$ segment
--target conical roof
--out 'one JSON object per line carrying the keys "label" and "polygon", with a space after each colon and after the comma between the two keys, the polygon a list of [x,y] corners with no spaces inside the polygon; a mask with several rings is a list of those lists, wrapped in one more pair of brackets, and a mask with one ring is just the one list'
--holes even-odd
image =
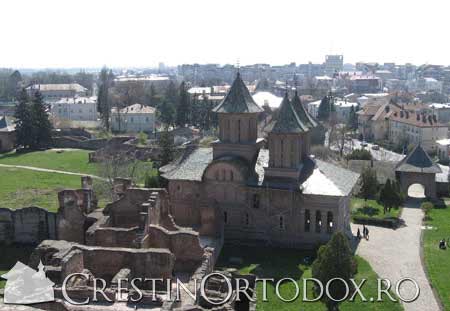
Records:
{"label": "conical roof", "polygon": [[395,171],[406,172],[429,173],[441,173],[442,171],[438,165],[434,163],[430,157],[424,149],[419,144],[401,161],[397,164]]}
{"label": "conical roof", "polygon": [[228,93],[222,102],[217,106],[213,110],[213,112],[220,113],[258,113],[263,112],[263,109],[258,106],[253,99],[248,90],[246,86],[242,80],[239,73],[238,73]]}
{"label": "conical roof", "polygon": [[298,117],[302,123],[306,125],[310,129],[315,127],[318,125],[316,121],[314,119],[305,109],[298,95],[297,91],[296,90],[294,96],[292,100],[292,104],[296,112]]}
{"label": "conical roof", "polygon": [[301,133],[305,132],[309,130],[306,124],[301,121],[297,114],[296,110],[289,99],[287,93],[286,93],[280,106],[278,116],[276,121],[270,132],[273,133]]}

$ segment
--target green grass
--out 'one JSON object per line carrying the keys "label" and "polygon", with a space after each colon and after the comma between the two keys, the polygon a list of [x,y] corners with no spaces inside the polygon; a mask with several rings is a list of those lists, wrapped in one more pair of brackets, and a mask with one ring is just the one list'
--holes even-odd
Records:
{"label": "green grass", "polygon": [[4,168],[0,167],[0,207],[15,209],[32,205],[41,207],[51,211],[56,211],[58,206],[57,192],[67,188],[72,189],[76,189],[80,188],[81,182],[79,176],[68,175],[53,173],[40,172],[23,169],[11,168]]}
{"label": "green grass", "polygon": [[[274,278],[276,281],[282,278],[293,278],[298,283],[300,290],[300,295],[298,299],[291,303],[283,302],[276,297],[275,290],[275,286],[268,281],[267,302],[262,302],[262,283],[258,281],[257,290],[257,310],[262,311],[270,311],[274,310],[281,311],[317,311],[327,310],[322,302],[301,302],[303,278],[311,277],[311,262],[314,256],[314,252],[309,252],[294,250],[262,248],[248,248],[227,246],[223,249],[217,265],[218,268],[237,268],[241,274],[253,273],[259,278]],[[363,278],[367,279],[362,291],[366,298],[377,297],[377,276],[368,263],[360,257],[356,257],[358,262],[358,273],[356,277],[357,282]],[[353,311],[362,310],[368,311],[375,310],[404,310],[400,303],[395,303],[388,300],[381,302],[367,302],[363,303],[359,298],[352,302],[347,301],[341,304],[340,310],[349,310]],[[290,298],[294,296],[295,292],[295,285],[289,282],[280,285],[281,295],[286,298]],[[229,263],[229,257],[238,257],[243,259],[243,263],[239,265],[234,265]],[[312,286],[308,286],[308,298],[312,298]],[[310,259],[305,261],[305,257]]]}
{"label": "green grass", "polygon": [[[15,245],[8,246],[4,245],[0,245],[0,250],[1,254],[0,259],[0,276],[7,272],[15,265],[17,261],[21,261],[22,263],[27,264],[30,256],[34,248],[33,246]],[[6,281],[0,277],[0,288],[4,288]]]}
{"label": "green grass", "polygon": [[449,279],[450,273],[450,249],[443,250],[439,249],[438,244],[440,240],[444,238],[447,240],[450,238],[450,207],[445,208],[435,208],[430,211],[429,215],[430,219],[426,223],[427,226],[432,226],[434,229],[426,230],[424,232],[423,242],[425,262],[432,285],[436,289],[443,304],[445,310],[450,310],[450,283]]}
{"label": "green grass", "polygon": [[68,150],[64,150],[60,153],[54,150],[38,151],[16,154],[18,153],[13,152],[5,154],[0,154],[0,164],[31,166],[35,167],[80,173],[93,175],[97,175],[97,165],[94,163],[89,163],[88,158],[89,151],[85,150],[70,149]]}
{"label": "green grass", "polygon": [[401,212],[401,208],[392,208],[390,212],[383,213],[383,207],[374,200],[369,200],[365,201],[364,199],[358,198],[352,198],[350,206],[351,210],[351,215],[354,216],[383,219],[384,218],[398,218]]}

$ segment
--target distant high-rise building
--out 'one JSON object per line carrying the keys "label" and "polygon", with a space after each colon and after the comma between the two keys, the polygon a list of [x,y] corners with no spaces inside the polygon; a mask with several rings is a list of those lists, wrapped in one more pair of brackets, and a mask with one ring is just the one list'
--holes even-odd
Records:
{"label": "distant high-rise building", "polygon": [[333,76],[336,72],[342,71],[343,67],[343,55],[326,55],[325,58],[325,64],[324,62],[325,68],[325,74],[329,76]]}

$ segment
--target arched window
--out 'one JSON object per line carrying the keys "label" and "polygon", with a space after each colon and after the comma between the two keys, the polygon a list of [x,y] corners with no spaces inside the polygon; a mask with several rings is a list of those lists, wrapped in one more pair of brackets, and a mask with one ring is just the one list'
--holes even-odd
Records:
{"label": "arched window", "polygon": [[233,181],[234,179],[234,175],[233,170],[230,170],[230,181]]}
{"label": "arched window", "polygon": [[283,157],[284,153],[284,141],[282,138],[280,141],[280,167],[283,167],[284,165],[284,161]]}
{"label": "arched window", "polygon": [[245,225],[248,226],[249,224],[249,215],[247,212],[245,215]]}
{"label": "arched window", "polygon": [[328,212],[327,215],[327,233],[332,233],[333,231],[333,225],[334,227],[333,218],[333,214],[332,212]]}
{"label": "arched window", "polygon": [[305,224],[304,222],[305,228],[305,232],[310,232],[310,225],[311,221],[310,216],[310,212],[309,210],[305,210]]}
{"label": "arched window", "polygon": [[241,142],[241,121],[239,118],[238,123],[238,142]]}
{"label": "arched window", "polygon": [[224,214],[224,223],[227,224],[228,222],[228,216],[226,211],[225,210],[223,216]]}
{"label": "arched window", "polygon": [[279,229],[282,230],[284,229],[284,220],[283,216],[280,216],[279,219]]}
{"label": "arched window", "polygon": [[253,194],[253,208],[258,209],[260,205],[260,199],[258,194]]}
{"label": "arched window", "polygon": [[322,228],[322,224],[321,213],[320,211],[316,211],[316,233],[320,233]]}

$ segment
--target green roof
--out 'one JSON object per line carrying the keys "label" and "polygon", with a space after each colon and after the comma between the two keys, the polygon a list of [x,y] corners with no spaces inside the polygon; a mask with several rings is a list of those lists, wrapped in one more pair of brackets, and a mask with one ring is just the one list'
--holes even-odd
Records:
{"label": "green roof", "polygon": [[300,133],[307,132],[309,129],[305,123],[301,121],[297,114],[296,110],[291,102],[288,97],[288,94],[286,93],[280,106],[279,113],[274,125],[271,130],[271,133]]}
{"label": "green roof", "polygon": [[238,73],[228,93],[222,102],[217,106],[213,110],[213,112],[220,113],[259,113],[263,111],[255,102],[249,92],[246,86],[242,80],[239,73]]}

